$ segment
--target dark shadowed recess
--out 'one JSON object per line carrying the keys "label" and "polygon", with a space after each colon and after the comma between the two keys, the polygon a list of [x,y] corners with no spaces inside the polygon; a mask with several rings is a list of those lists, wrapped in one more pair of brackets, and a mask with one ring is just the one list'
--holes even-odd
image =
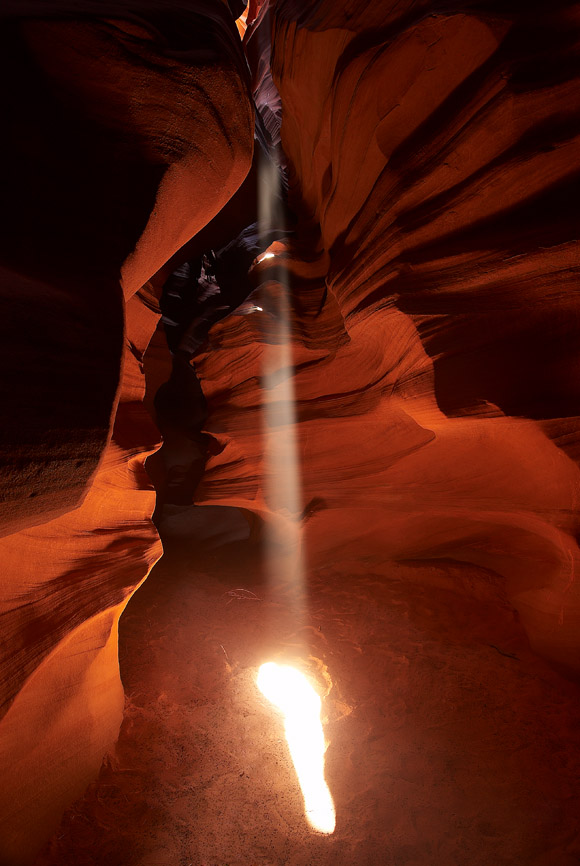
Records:
{"label": "dark shadowed recess", "polygon": [[[399,215],[390,229],[403,239],[405,251],[372,277],[376,287],[365,297],[362,307],[382,302],[386,290],[401,310],[414,318],[425,348],[434,361],[436,397],[442,410],[450,416],[478,410],[485,404],[494,404],[507,414],[541,420],[578,415],[580,404],[580,316],[576,308],[578,268],[571,268],[566,247],[580,237],[580,176],[576,165],[570,164],[568,174],[554,182],[547,175],[545,188],[526,196],[516,205],[502,207],[501,188],[497,191],[497,208],[493,216],[479,219],[419,246],[412,246],[412,234],[448,212],[479,184],[538,155],[551,153],[574,139],[580,131],[580,113],[573,99],[564,112],[550,113],[549,104],[535,123],[498,155],[457,184]],[[455,144],[444,132],[466,110],[476,94],[498,79],[504,80],[498,99],[518,98],[542,88],[580,79],[580,57],[577,46],[577,30],[566,17],[570,3],[464,3],[430,4],[430,12],[452,14],[462,11],[511,18],[509,31],[492,56],[455,89],[389,157],[389,186],[377,183],[365,206],[334,244],[333,257],[335,271],[357,273],[356,256],[368,268],[368,260],[360,255],[359,239],[370,235],[378,213],[387,215],[394,201],[444,160]],[[397,20],[389,19],[384,29],[364,33],[353,40],[337,65],[338,71],[359,54],[408,28],[422,8],[396,3]],[[330,14],[328,6],[321,2],[316,8]],[[481,112],[493,110],[493,100]],[[354,233],[356,242],[346,242]]]}
{"label": "dark shadowed recess", "polygon": [[140,236],[154,200],[162,168],[135,164],[133,143],[83,118],[82,107],[68,103],[38,67],[18,26],[4,22],[0,39],[0,68],[3,78],[15,84],[2,90],[1,114],[6,120],[0,140],[4,221],[0,236],[1,294],[4,301],[0,347],[2,359],[1,396],[3,419],[1,434],[3,533],[53,517],[78,504],[106,443],[119,377],[123,329],[123,303],[118,278],[119,267]]}
{"label": "dark shadowed recess", "polygon": [[[548,4],[543,0],[438,0],[404,0],[370,5],[360,0],[351,0],[339,4],[332,0],[318,0],[305,4],[299,0],[279,0],[276,4],[276,17],[280,20],[293,22],[310,30],[324,30],[336,27],[341,27],[358,31],[360,39],[370,39],[374,29],[374,44],[382,43],[428,16],[455,14],[459,12],[503,16],[532,15],[545,12],[548,7],[551,12],[568,9],[573,5],[572,0],[556,0]],[[382,24],[389,25],[389,30],[382,32],[375,31]]]}
{"label": "dark shadowed recess", "polygon": [[[577,203],[580,195],[580,176],[575,175],[491,219],[476,223],[427,247],[417,248],[408,258],[408,264],[391,284],[391,289],[400,294],[398,305],[403,311],[416,316],[441,316],[435,328],[429,321],[420,322],[419,328],[425,347],[434,360],[436,394],[440,407],[448,414],[456,414],[466,407],[484,400],[496,404],[507,414],[537,419],[562,417],[577,414],[580,406],[580,321],[573,284],[579,274],[566,273],[565,268],[554,277],[550,274],[524,273],[520,279],[502,285],[502,271],[482,289],[467,293],[453,289],[449,273],[432,270],[417,279],[412,268],[436,259],[452,259],[484,249],[492,256],[488,268],[519,258],[525,263],[525,256],[538,250],[547,252],[575,240],[580,234],[580,216]],[[534,281],[551,289],[542,299],[526,292],[528,282],[532,290]],[[462,264],[458,262],[455,277],[462,272]]]}
{"label": "dark shadowed recess", "polygon": [[[158,187],[168,164],[180,156],[178,137],[167,154],[134,125],[131,112],[122,108],[133,97],[121,86],[114,94],[116,112],[104,123],[98,109],[98,99],[109,99],[114,91],[98,91],[98,75],[83,81],[79,93],[62,86],[46,58],[53,58],[58,72],[60,33],[73,44],[79,21],[98,32],[104,52],[109,46],[121,65],[150,64],[155,53],[196,66],[226,59],[246,78],[248,69],[229,7],[207,0],[195,4],[148,2],[38,2],[22,0],[0,4],[0,73],[7,84],[0,98],[0,111],[5,120],[1,138],[3,228],[0,238],[1,295],[5,301],[1,338],[3,428],[0,434],[0,504],[4,534],[49,519],[79,505],[107,441],[119,379],[123,331],[123,304],[119,284],[120,267],[137,242],[154,207]],[[154,51],[129,51],[125,23],[137,23],[143,35],[131,37],[139,43],[153,43]],[[85,85],[90,96],[86,104],[79,94]],[[64,62],[74,62],[74,51]]]}

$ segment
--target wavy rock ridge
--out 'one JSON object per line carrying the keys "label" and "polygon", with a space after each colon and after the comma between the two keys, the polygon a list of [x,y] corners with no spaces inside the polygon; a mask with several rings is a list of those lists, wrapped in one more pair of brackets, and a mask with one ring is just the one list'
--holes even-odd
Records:
{"label": "wavy rock ridge", "polygon": [[[251,271],[263,312],[230,317],[215,327],[196,364],[210,408],[208,430],[215,442],[196,503],[241,507],[273,522],[262,453],[263,369],[271,360],[281,296],[290,291],[293,365],[279,371],[280,381],[293,375],[304,503],[318,503],[302,515],[306,562],[315,567],[331,558],[355,574],[403,560],[425,584],[447,569],[446,586],[510,603],[518,611],[535,650],[568,669],[577,669],[580,602],[576,578],[578,473],[577,373],[578,7],[565,2],[357,2],[251,3],[244,37],[256,101],[267,116],[265,131],[274,146],[281,111],[281,140],[298,231]],[[3,538],[1,744],[4,790],[0,803],[0,859],[27,864],[66,804],[84,789],[116,735],[123,709],[115,638],[119,614],[161,550],[150,520],[154,496],[142,467],[158,436],[141,408],[143,355],[157,320],[155,273],[226,204],[249,170],[254,122],[247,75],[234,23],[224,3],[135,3],[27,3],[4,3],[3,80],[18,82],[2,98],[12,126],[1,142],[9,220],[0,242],[4,320]]]}
{"label": "wavy rock ridge", "polygon": [[[488,586],[517,609],[535,650],[554,661],[577,670],[580,608],[577,533],[577,340],[578,218],[575,204],[578,173],[577,9],[564,4],[544,6],[455,3],[337,5],[322,2],[306,11],[284,2],[274,5],[271,24],[261,15],[245,34],[250,44],[256,27],[272,26],[272,72],[282,103],[282,143],[290,168],[291,203],[299,214],[302,232],[255,272],[265,310],[272,306],[278,279],[289,284],[293,306],[291,327],[304,503],[318,496],[326,503],[304,527],[310,563],[341,555],[357,571],[367,562],[414,561],[419,579],[430,580],[430,566],[449,566],[451,585],[464,587],[475,567],[477,592]],[[222,449],[209,463],[198,501],[243,506],[268,518],[260,435],[262,358],[272,337],[259,314],[224,320],[197,365],[211,407],[210,426]]]}
{"label": "wavy rock ridge", "polygon": [[253,115],[239,37],[228,9],[214,3],[196,4],[195,12],[180,4],[120,4],[25,4],[3,7],[4,80],[16,83],[4,97],[11,124],[1,144],[7,177],[5,207],[11,217],[1,241],[5,337],[3,341],[5,418],[2,453],[6,460],[1,614],[0,747],[3,783],[0,799],[0,861],[12,864],[29,862],[68,804],[85,789],[117,735],[124,707],[117,655],[117,623],[124,606],[162,551],[151,517],[156,497],[144,469],[145,458],[158,446],[158,433],[141,404],[144,394],[143,355],[160,316],[151,277],[227,201],[246,175],[252,155]]}

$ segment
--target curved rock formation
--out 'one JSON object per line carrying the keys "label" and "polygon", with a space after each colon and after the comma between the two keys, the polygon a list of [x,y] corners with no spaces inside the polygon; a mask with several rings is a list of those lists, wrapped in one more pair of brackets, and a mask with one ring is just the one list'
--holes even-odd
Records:
{"label": "curved rock formation", "polygon": [[[374,604],[365,577],[392,573],[515,608],[535,650],[568,671],[579,671],[580,593],[578,586],[578,333],[579,7],[563,0],[498,0],[251,1],[243,39],[251,69],[248,77],[236,26],[225,2],[10,0],[2,6],[4,80],[18,82],[2,98],[13,125],[0,141],[9,219],[0,243],[5,316],[4,355],[4,508],[0,749],[5,790],[0,801],[0,860],[25,865],[63,809],[92,777],[118,729],[123,707],[116,639],[119,614],[161,550],[150,520],[154,496],[142,466],[158,435],[142,409],[144,353],[158,316],[157,289],[179,259],[206,251],[204,234],[174,256],[227,203],[250,169],[253,131],[250,85],[261,116],[256,134],[282,167],[298,229],[249,269],[255,291],[248,305],[215,325],[195,363],[209,408],[210,455],[195,505],[242,509],[237,537],[263,523],[281,529],[280,500],[303,536],[307,569],[334,563],[330,576],[346,591],[351,575],[365,584],[365,611]],[[276,434],[288,428],[289,395],[277,386],[292,382],[303,491],[274,491],[264,453],[263,418],[265,395]],[[287,315],[292,355],[276,354]],[[235,225],[238,214],[224,211],[216,220],[221,232]],[[236,201],[255,203],[247,186]]]}
{"label": "curved rock formation", "polygon": [[12,864],[28,862],[66,806],[92,779],[119,729],[124,704],[117,659],[117,623],[126,603],[162,550],[151,520],[155,497],[143,461],[158,445],[158,433],[141,404],[144,395],[143,356],[160,314],[150,279],[178,248],[212,218],[242,182],[252,161],[253,115],[240,40],[228,8],[218,3],[197,3],[194,11],[178,3],[140,4],[64,3],[3,4],[4,115],[12,120],[1,141],[6,221],[0,244],[4,306],[2,453],[7,465],[2,481],[6,493],[1,551],[3,565],[0,751],[3,781],[0,803],[0,861]]}
{"label": "curved rock formation", "polygon": [[[307,8],[279,1],[273,8],[272,70],[282,103],[282,142],[290,168],[290,201],[298,212],[303,234],[254,271],[264,309],[269,310],[281,280],[290,286],[294,370],[280,370],[280,377],[294,374],[304,503],[318,496],[328,507],[317,510],[305,528],[309,563],[340,555],[357,572],[363,562],[414,561],[419,580],[430,580],[429,563],[449,563],[452,585],[461,586],[461,562],[479,567],[482,581],[517,608],[535,650],[563,666],[579,669],[580,591],[576,576],[578,557],[577,374],[578,182],[580,140],[578,136],[577,10],[568,4],[426,3],[336,4],[324,1]],[[211,411],[208,425],[219,444],[219,454],[211,457],[197,502],[235,505],[270,516],[263,484],[260,378],[267,346],[274,338],[265,313],[223,321],[196,364]],[[263,7],[245,38],[265,23]]]}

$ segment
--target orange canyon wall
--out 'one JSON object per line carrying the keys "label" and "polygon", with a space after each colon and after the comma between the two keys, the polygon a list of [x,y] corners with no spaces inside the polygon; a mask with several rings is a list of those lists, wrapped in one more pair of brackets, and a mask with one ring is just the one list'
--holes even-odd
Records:
{"label": "orange canyon wall", "polygon": [[[323,564],[329,556],[355,571],[399,561],[415,563],[418,581],[441,579],[460,591],[488,593],[516,608],[535,649],[558,664],[578,669],[580,618],[578,580],[578,218],[579,166],[578,7],[565,2],[333,2],[298,4],[279,0],[268,15],[263,3],[251,3],[244,40],[259,101],[269,57],[283,108],[282,141],[289,167],[290,200],[300,227],[251,273],[265,313],[230,317],[215,327],[195,363],[211,409],[207,428],[215,441],[196,503],[236,505],[273,520],[263,475],[263,356],[270,355],[280,297],[289,290],[293,361],[279,378],[294,376],[303,504],[317,503],[301,516],[307,564]],[[155,498],[142,466],[158,435],[142,408],[142,358],[158,317],[153,274],[225,204],[243,180],[251,163],[253,123],[249,86],[235,27],[223,3],[128,3],[95,3],[43,4],[6,4],[2,59],[7,82],[4,110],[14,121],[2,143],[6,180],[6,229],[0,241],[6,334],[1,342],[4,375],[2,640],[0,748],[4,776],[0,860],[24,864],[68,803],[83,790],[117,733],[123,706],[115,630],[122,609],[161,551],[150,518]]]}
{"label": "orange canyon wall", "polygon": [[3,316],[3,516],[1,605],[0,750],[3,781],[0,797],[0,863],[27,863],[70,803],[97,773],[104,754],[116,739],[124,708],[117,653],[117,623],[128,599],[162,552],[151,518],[156,498],[144,469],[145,457],[157,447],[159,435],[141,402],[144,394],[143,356],[160,314],[150,277],[223,206],[244,179],[252,160],[253,112],[239,36],[228,8],[210,1],[191,8],[178,3],[122,4],[89,4],[16,4],[17,18],[7,4],[2,35],[6,112],[12,123],[3,135],[6,228],[1,241]]}

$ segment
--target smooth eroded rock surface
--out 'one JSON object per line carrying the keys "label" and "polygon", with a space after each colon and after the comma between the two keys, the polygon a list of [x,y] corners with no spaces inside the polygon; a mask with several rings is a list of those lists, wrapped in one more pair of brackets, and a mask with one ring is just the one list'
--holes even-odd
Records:
{"label": "smooth eroded rock surface", "polygon": [[[534,649],[555,662],[578,669],[580,622],[577,531],[577,298],[578,79],[574,60],[579,18],[569,4],[452,4],[351,4],[347,7],[322,2],[306,11],[286,2],[274,5],[269,22],[262,11],[244,37],[252,44],[252,28],[272,27],[272,72],[282,103],[282,143],[289,166],[290,202],[299,215],[301,229],[253,272],[264,313],[229,318],[215,328],[196,365],[210,408],[208,427],[219,444],[209,462],[197,502],[241,506],[270,518],[261,426],[264,367],[279,365],[278,383],[270,395],[284,428],[284,382],[293,376],[303,505],[317,497],[325,503],[305,525],[307,561],[316,562],[357,549],[374,562],[449,560],[477,565],[519,612]],[[290,362],[277,348],[280,297],[289,297]]]}
{"label": "smooth eroded rock surface", "polygon": [[158,446],[159,434],[141,404],[144,394],[143,357],[159,317],[156,293],[148,281],[173,253],[214,215],[244,179],[252,158],[253,114],[239,37],[228,8],[219,3],[187,4],[93,4],[7,4],[2,13],[3,113],[9,120],[1,142],[5,223],[0,244],[3,295],[2,378],[3,538],[0,542],[3,575],[1,605],[0,748],[3,782],[0,803],[0,861],[7,864],[28,863],[59,819],[64,807],[83,791],[117,736],[124,706],[117,657],[117,622],[126,603],[162,551],[151,519],[156,497],[143,467],[146,456]]}

